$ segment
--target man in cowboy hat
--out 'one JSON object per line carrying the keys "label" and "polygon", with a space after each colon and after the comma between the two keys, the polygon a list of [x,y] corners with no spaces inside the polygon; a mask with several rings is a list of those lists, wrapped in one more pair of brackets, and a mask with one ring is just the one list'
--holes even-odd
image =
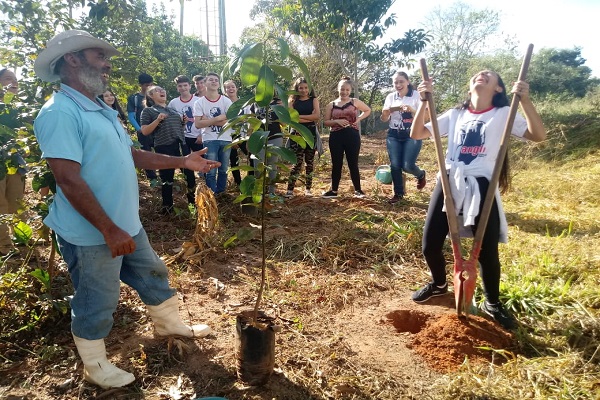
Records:
{"label": "man in cowboy hat", "polygon": [[47,82],[61,81],[60,88],[43,107],[34,123],[35,133],[43,153],[56,178],[58,189],[45,223],[56,232],[63,257],[67,264],[75,290],[71,303],[72,315],[71,328],[75,343],[84,365],[84,379],[105,388],[125,386],[135,380],[133,374],[123,371],[107,360],[104,339],[110,332],[119,297],[120,280],[133,287],[147,307],[155,326],[155,333],[160,336],[204,337],[211,331],[207,325],[189,326],[183,323],[178,312],[178,299],[174,289],[169,286],[167,268],[151,247],[139,218],[139,197],[135,167],[152,169],[185,168],[206,172],[220,164],[201,157],[202,152],[196,152],[183,157],[172,157],[136,149],[117,119],[117,112],[96,99],[106,88],[106,77],[112,68],[108,57],[120,54],[113,46],[81,30],[70,30],[53,36],[35,61],[34,69],[38,77]]}

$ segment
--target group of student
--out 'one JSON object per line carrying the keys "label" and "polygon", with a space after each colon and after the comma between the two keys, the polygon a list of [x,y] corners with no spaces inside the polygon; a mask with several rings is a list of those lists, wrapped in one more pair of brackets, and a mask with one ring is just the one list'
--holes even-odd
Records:
{"label": "group of student", "polygon": [[[204,87],[196,81],[196,87],[206,89],[191,95],[189,80],[181,75],[175,79],[180,97],[166,105],[166,92],[157,86],[150,86],[146,93],[147,108],[142,110],[139,128],[140,138],[154,135],[154,151],[172,155],[182,154],[186,151],[208,147],[207,158],[222,163],[218,170],[213,170],[206,175],[207,184],[216,194],[226,190],[228,165],[239,165],[238,147],[227,148],[232,142],[231,132],[220,132],[226,121],[225,115],[232,102],[237,100],[237,87],[233,81],[224,82],[225,94],[219,94],[219,77],[210,73],[204,80]],[[506,117],[508,103],[507,90],[499,75],[490,71],[481,71],[470,80],[468,98],[463,105],[442,115],[438,120],[442,133],[450,136],[452,149],[447,152],[447,170],[466,176],[476,175],[470,190],[475,198],[484,198],[490,174],[496,161],[497,142]],[[395,91],[386,96],[380,120],[389,123],[386,142],[391,168],[393,195],[387,202],[394,204],[402,200],[404,195],[404,173],[412,174],[416,179],[419,191],[426,185],[426,172],[415,164],[424,138],[430,137],[431,125],[425,123],[426,93],[431,92],[431,82],[422,82],[416,89],[411,83],[407,74],[399,71],[392,76]],[[356,197],[363,197],[358,160],[361,143],[359,123],[370,115],[371,110],[364,102],[351,96],[353,85],[349,77],[343,77],[337,85],[338,97],[326,105],[322,123],[330,129],[329,146],[332,161],[331,186],[321,197],[337,198],[345,156]],[[443,194],[438,180],[433,191],[423,234],[423,252],[432,273],[432,281],[413,294],[413,300],[420,303],[447,292],[445,265],[442,248],[448,229],[443,207]],[[484,310],[503,326],[510,329],[515,322],[499,301],[500,264],[498,254],[498,242],[506,240],[506,222],[497,196],[485,236],[480,261],[486,299]],[[304,162],[306,166],[305,195],[311,195],[315,153],[321,144],[317,127],[321,117],[319,102],[303,77],[294,83],[289,105],[299,112],[301,122],[313,133],[316,146],[303,148],[290,140],[290,146],[297,154],[297,162],[291,170],[285,196],[292,197]],[[545,129],[528,96],[528,84],[517,81],[512,90],[521,96],[525,118],[518,114],[512,134],[537,141],[545,139]],[[173,170],[159,172],[163,183],[163,211],[172,207],[172,190]],[[274,145],[283,145],[281,128],[273,115],[269,139]],[[188,182],[188,200],[193,201],[194,175],[190,170],[186,175]],[[264,119],[267,109],[252,105],[245,111],[255,113],[259,119]],[[277,173],[274,160],[268,160],[272,183]],[[131,97],[127,108],[131,117],[137,110]],[[150,77],[142,73],[139,84],[152,84]],[[477,226],[477,218],[472,218],[467,222],[472,230]],[[464,152],[465,148],[478,149],[478,153]],[[270,194],[275,194],[275,184],[269,187]],[[241,179],[238,172],[234,179],[238,185]],[[240,145],[240,150],[247,155],[247,150]]]}
{"label": "group of student", "polygon": [[[216,73],[210,73],[205,76],[195,75],[191,81],[187,76],[181,75],[174,78],[179,96],[168,101],[166,91],[154,83],[153,77],[143,72],[138,78],[140,91],[128,97],[126,114],[119,105],[114,93],[109,89],[98,97],[115,110],[124,126],[128,121],[135,130],[142,149],[172,156],[181,156],[206,148],[205,158],[220,162],[221,166],[203,175],[207,185],[215,194],[223,193],[227,188],[228,168],[239,166],[240,152],[247,157],[248,162],[252,162],[244,142],[233,146],[233,130],[222,130],[227,121],[226,114],[232,103],[238,100],[238,88],[233,80],[224,82],[224,94],[219,93],[220,79]],[[323,197],[336,197],[341,176],[344,154],[347,160],[355,190],[355,196],[363,197],[358,169],[358,156],[360,148],[360,137],[358,129],[361,120],[370,115],[370,109],[363,101],[349,97],[353,89],[349,78],[345,77],[338,84],[339,97],[328,105],[325,111],[325,126],[330,127],[332,134],[329,141],[332,158],[332,177],[331,190],[323,193]],[[290,97],[289,106],[298,111],[301,123],[312,133],[315,146],[303,148],[291,139],[288,146],[296,153],[297,161],[292,167],[287,183],[286,197],[292,197],[297,182],[305,164],[305,195],[312,196],[312,188],[315,154],[323,152],[318,128],[321,112],[318,100],[303,77],[296,80],[292,88],[296,93]],[[158,170],[144,170],[152,188],[160,185],[162,197],[161,213],[170,215],[173,211],[173,186],[175,169]],[[284,146],[282,130],[275,114],[268,108],[253,104],[244,108],[242,112],[255,114],[262,121],[270,112],[269,145]],[[269,166],[269,195],[276,196],[277,156],[273,154],[265,161]],[[187,199],[190,204],[194,203],[196,176],[192,171],[184,169],[187,188]],[[232,172],[235,184],[240,185],[242,177],[239,170],[235,168]],[[274,97],[273,104],[281,103],[280,99]],[[197,90],[192,94],[192,80]],[[263,158],[263,154],[256,154],[257,158]],[[290,134],[298,134],[293,129]]]}

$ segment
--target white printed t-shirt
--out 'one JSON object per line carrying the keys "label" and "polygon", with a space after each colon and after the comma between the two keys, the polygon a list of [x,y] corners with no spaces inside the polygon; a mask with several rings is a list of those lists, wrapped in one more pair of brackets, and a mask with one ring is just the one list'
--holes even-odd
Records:
{"label": "white printed t-shirt", "polygon": [[191,138],[197,138],[201,133],[201,129],[195,127],[194,120],[193,122],[194,112],[193,114],[195,104],[200,98],[196,96],[192,96],[191,99],[186,102],[181,100],[181,97],[174,98],[169,102],[168,107],[173,108],[178,111],[181,116],[186,115],[190,120],[184,126],[184,136]]}
{"label": "white printed t-shirt", "polygon": [[[194,106],[194,117],[202,116],[206,118],[214,118],[220,115],[224,115],[232,104],[231,100],[225,96],[220,95],[218,99],[214,101],[208,100],[205,95],[197,100]],[[214,140],[232,141],[232,136],[233,130],[222,131],[222,127],[213,125],[203,128],[202,129],[202,136],[203,142]]]}
{"label": "white printed t-shirt", "polygon": [[[479,213],[480,204],[482,200],[477,177],[484,177],[490,180],[496,163],[502,137],[511,107],[506,106],[498,108],[494,107],[480,112],[460,109],[450,109],[438,118],[440,136],[448,136],[448,148],[446,154],[446,167],[449,177],[452,196],[455,204],[457,215],[462,212],[463,225],[467,227],[475,224],[475,220]],[[497,186],[494,191],[500,217],[500,242],[507,243],[508,226]],[[527,129],[527,122],[521,114],[517,113],[512,127],[511,134],[522,139]],[[462,229],[461,236],[471,236],[471,231]],[[426,128],[431,131],[431,123],[427,123]]]}
{"label": "white printed t-shirt", "polygon": [[[412,93],[408,93],[404,96],[400,96],[397,92],[389,93],[386,97],[383,107],[384,110],[388,110],[392,107],[396,107],[404,105],[408,105],[417,111],[420,101],[419,93],[413,89]],[[412,123],[413,115],[409,112],[403,113],[399,111],[390,112],[389,129],[410,130]]]}

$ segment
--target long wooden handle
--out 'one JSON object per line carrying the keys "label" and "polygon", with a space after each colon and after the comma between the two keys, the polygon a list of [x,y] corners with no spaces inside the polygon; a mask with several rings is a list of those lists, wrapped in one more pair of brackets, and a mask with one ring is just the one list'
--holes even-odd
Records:
{"label": "long wooden handle", "polygon": [[[449,181],[448,174],[445,164],[445,159],[439,129],[434,101],[432,93],[427,92],[425,95],[427,100],[429,114],[430,116],[438,164],[444,197],[444,200],[448,222],[450,239],[453,245],[453,252],[461,251],[458,221]],[[422,79],[425,81],[429,80],[426,62],[423,57],[420,61]],[[455,257],[462,257],[462,254],[455,254]]]}
{"label": "long wooden handle", "polygon": [[[474,238],[474,244],[482,241],[488,221],[500,176],[509,145],[511,133],[520,100],[520,96],[516,92],[513,96],[510,107],[509,114],[500,143],[500,147],[492,175],[480,215],[477,229]],[[518,78],[519,81],[525,81],[533,50],[533,44],[529,44],[525,56],[523,60]]]}

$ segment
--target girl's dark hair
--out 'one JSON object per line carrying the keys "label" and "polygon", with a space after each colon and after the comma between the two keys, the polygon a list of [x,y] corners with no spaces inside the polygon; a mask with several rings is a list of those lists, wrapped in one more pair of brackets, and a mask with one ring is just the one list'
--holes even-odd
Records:
{"label": "girl's dark hair", "polygon": [[[118,112],[118,114],[119,118],[123,121],[127,121],[128,120],[123,110],[118,101],[117,97],[112,89],[108,89],[104,92],[108,91],[114,96],[115,100],[111,107],[112,108]],[[97,97],[103,101],[105,101],[103,97],[104,93],[100,95]]]}
{"label": "girl's dark hair", "polygon": [[0,69],[0,79],[8,69],[9,68],[4,68]]}
{"label": "girl's dark hair", "polygon": [[[500,75],[495,72],[489,71],[496,75],[498,81],[498,85],[502,88],[502,91],[495,94],[492,99],[492,105],[497,108],[511,105],[507,94],[506,87]],[[503,193],[507,192],[510,188],[510,168],[509,155],[507,151],[504,159],[499,179],[499,183],[500,192]],[[458,108],[465,110],[468,110],[471,104],[470,95]]]}
{"label": "girl's dark hair", "polygon": [[338,84],[343,82],[345,83],[349,83],[352,87],[354,86],[354,82],[352,80],[350,76],[346,75],[342,75]]}
{"label": "girl's dark hair", "polygon": [[[308,84],[307,80],[303,77],[299,77],[294,83],[293,88],[294,91],[298,92],[298,87],[299,89],[300,84]],[[310,92],[309,93],[309,98],[313,98],[316,97],[314,93],[314,88],[311,88]],[[293,101],[296,101],[300,97],[297,93],[292,96]]]}

